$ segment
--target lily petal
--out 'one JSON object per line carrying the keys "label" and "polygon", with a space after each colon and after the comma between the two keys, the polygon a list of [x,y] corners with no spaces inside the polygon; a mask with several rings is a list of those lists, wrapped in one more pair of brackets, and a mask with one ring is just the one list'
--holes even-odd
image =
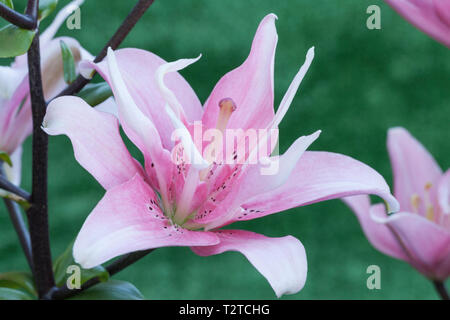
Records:
{"label": "lily petal", "polygon": [[314,46],[308,50],[305,61],[294,78],[284,96],[276,113],[272,123],[270,127],[273,128],[277,128],[286,114],[297,92],[299,87],[309,68],[314,58]]}
{"label": "lily petal", "polygon": [[445,280],[450,274],[450,232],[437,224],[420,215],[407,212],[400,212],[393,215],[389,216],[382,212],[374,212],[370,215],[375,221],[389,226],[400,240],[403,246],[408,254],[410,262],[413,266],[426,276],[432,279]]}
{"label": "lily petal", "polygon": [[213,232],[220,238],[220,243],[214,246],[192,247],[193,252],[201,256],[207,256],[219,254],[228,251],[236,251],[242,253],[250,262],[269,282],[278,297],[280,297],[284,294],[294,294],[300,291],[303,287],[306,281],[307,273],[307,263],[306,254],[303,246],[299,240],[291,236],[279,238],[271,238],[252,232],[240,230],[224,230]]}
{"label": "lily petal", "polygon": [[233,184],[233,189],[214,211],[205,217],[194,222],[206,224],[206,229],[213,229],[235,221],[240,218],[236,214],[236,209],[249,199],[260,194],[270,193],[276,190],[290,179],[290,176],[307,148],[319,137],[320,130],[311,135],[298,138],[286,152],[281,157],[273,157],[269,159],[269,163],[254,165],[249,164],[245,171]]}
{"label": "lily petal", "polygon": [[136,174],[134,178],[107,191],[102,200],[98,203],[85,222],[74,244],[73,253],[76,262],[85,268],[91,268],[117,256],[136,251],[168,246],[193,246],[214,245],[220,242],[216,234],[208,232],[199,232],[186,230],[171,224],[159,208],[157,195],[140,176]]}
{"label": "lily petal", "polygon": [[347,197],[342,199],[353,211],[356,215],[366,236],[369,241],[375,248],[384,253],[395,258],[407,261],[409,261],[409,257],[392,231],[386,224],[379,223],[372,219],[371,215],[386,215],[384,204],[379,204],[371,206],[370,197],[366,195],[360,195],[358,196]]}
{"label": "lily petal", "polygon": [[382,176],[370,167],[350,157],[338,154],[326,152],[306,151],[290,175],[286,183],[277,189],[254,197],[242,205],[247,214],[242,220],[248,220],[297,207],[327,200],[362,194],[373,194],[381,197],[390,205],[390,211],[399,211],[398,201],[390,194],[389,187]]}
{"label": "lily petal", "polygon": [[10,99],[14,92],[20,84],[24,78],[26,74],[26,70],[22,69],[18,69],[10,67],[4,66],[0,66],[0,100],[6,100]]}
{"label": "lily petal", "polygon": [[[411,198],[415,193],[424,200],[427,196],[425,193],[425,187],[428,183],[434,185],[442,175],[442,171],[432,156],[421,143],[416,140],[406,129],[398,127],[390,129],[388,133],[387,145],[394,177],[394,194],[400,203],[402,211],[414,212],[416,210],[412,207]],[[425,212],[424,203],[420,203],[421,211]]]}
{"label": "lily petal", "polygon": [[91,107],[85,102],[81,98],[65,96],[54,100],[48,106],[46,115],[43,122],[43,130],[50,135],[58,135],[63,134],[68,136],[72,142],[76,160],[106,189],[124,183],[142,171],[139,164],[131,156],[126,148],[120,135],[118,121],[114,116],[98,111]]}
{"label": "lily petal", "polygon": [[[114,52],[117,63],[117,67],[125,83],[130,95],[142,113],[150,119],[158,131],[164,148],[171,150],[173,146],[171,139],[173,128],[166,125],[170,121],[166,112],[160,112],[165,109],[166,101],[160,90],[156,76],[158,68],[168,63],[152,53],[143,50],[135,49],[121,49]],[[178,101],[182,101],[182,106],[187,119],[190,122],[200,119],[203,111],[199,100],[195,93],[186,80],[177,72],[172,72],[164,75],[164,84],[175,96]],[[106,61],[96,64],[89,61],[83,61],[80,65],[80,72],[88,79],[94,69],[112,86],[108,65]]]}
{"label": "lily petal", "polygon": [[167,104],[171,107],[174,113],[180,118],[184,120],[186,117],[184,110],[185,108],[181,105],[174,92],[167,87],[164,79],[166,75],[175,72],[179,71],[194,63],[200,59],[201,55],[200,54],[197,58],[193,59],[180,59],[176,61],[163,64],[158,67],[156,71],[156,78],[157,84],[161,94],[165,100]]}
{"label": "lily petal", "polygon": [[261,22],[256,32],[253,42],[250,54],[245,62],[239,67],[228,73],[219,80],[205,104],[202,122],[206,128],[214,128],[218,117],[219,110],[218,106],[220,101],[225,98],[231,98],[236,103],[237,109],[230,118],[227,128],[240,128],[245,130],[249,128],[258,129],[266,128],[268,124],[272,121],[274,114],[273,102],[274,98],[274,87],[273,82],[275,50],[278,38],[275,26],[275,20],[278,18],[273,14],[268,14]]}
{"label": "lily petal", "polygon": [[130,140],[140,149],[144,156],[146,169],[155,175],[159,186],[153,186],[159,190],[166,210],[169,210],[170,206],[168,199],[169,191],[169,186],[172,176],[173,165],[169,151],[164,149],[157,129],[151,120],[139,109],[129,91],[123,79],[113,50],[109,47],[107,57],[107,62],[110,85],[114,94],[118,107],[120,123]]}
{"label": "lily petal", "polygon": [[428,0],[424,1],[420,0],[385,0],[388,4],[408,21],[416,27],[435,39],[450,48],[450,6],[446,0]]}
{"label": "lily petal", "polygon": [[117,118],[119,118],[118,111],[118,107],[113,97],[110,97],[104,101],[96,106],[95,107],[96,110],[99,111],[111,114]]}

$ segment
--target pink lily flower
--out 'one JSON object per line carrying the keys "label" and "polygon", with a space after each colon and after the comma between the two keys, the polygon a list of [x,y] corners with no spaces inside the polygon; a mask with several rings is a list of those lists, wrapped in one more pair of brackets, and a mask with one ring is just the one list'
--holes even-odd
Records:
{"label": "pink lily flower", "polygon": [[357,196],[344,199],[347,204],[354,210],[368,239],[375,248],[392,257],[406,261],[427,277],[433,280],[445,280],[450,273],[450,170],[443,174],[441,169],[432,156],[408,131],[402,128],[394,128],[389,130],[387,144],[393,170],[394,180],[394,194],[400,204],[400,212],[392,215],[387,215],[383,204],[370,205],[370,200],[368,196]]}
{"label": "pink lily flower", "polygon": [[[187,246],[200,256],[216,255],[226,251],[240,251],[269,282],[278,296],[295,293],[301,290],[306,280],[307,267],[305,250],[300,241],[292,236],[271,238],[248,231],[220,229],[234,222],[254,219],[302,205],[355,194],[376,194],[387,200],[395,211],[397,204],[383,178],[369,167],[351,158],[342,155],[324,152],[304,152],[320,133],[298,138],[282,156],[270,156],[272,150],[267,150],[263,157],[267,162],[279,161],[279,170],[271,175],[261,175],[262,163],[249,164],[255,148],[245,155],[243,163],[225,163],[211,162],[202,155],[194,142],[191,130],[193,122],[199,121],[204,128],[228,129],[276,129],[287,111],[313,59],[314,51],[309,49],[304,65],[299,70],[275,114],[273,83],[274,57],[277,40],[274,13],[263,18],[256,32],[249,57],[243,64],[220,79],[203,108],[191,87],[177,71],[196,61],[196,59],[183,59],[168,63],[152,53],[136,49],[109,50],[106,60],[98,64],[85,63],[83,67],[96,69],[112,88],[118,108],[118,117],[89,107],[83,100],[73,97],[61,97],[50,104],[42,126],[49,135],[65,134],[71,139],[76,159],[106,190],[106,194],[89,215],[75,241],[73,252],[75,260],[85,268],[91,268],[117,256],[139,250],[169,246]],[[178,131],[183,149],[191,151],[197,161],[176,163],[170,155],[175,143],[171,138],[174,131]],[[145,160],[144,168],[129,154],[119,133],[119,121],[127,136],[143,153]]]}
{"label": "pink lily flower", "polygon": [[[20,185],[21,175],[21,158],[22,150],[21,146],[24,140],[31,134],[32,128],[31,106],[29,94],[29,87],[27,58],[26,54],[16,58],[11,66],[0,66],[0,151],[9,154],[13,165],[12,168],[4,162],[3,169],[8,179],[16,185]],[[63,75],[63,69],[60,45],[62,39],[72,51],[76,62],[85,59],[92,59],[91,55],[85,50],[80,45],[75,39],[67,37],[52,38],[65,20],[83,1],[78,0],[69,4],[60,11],[50,26],[40,35],[41,59],[41,65],[43,77],[44,95],[47,100],[56,95],[66,86]],[[4,191],[0,190],[0,195],[5,195]]]}
{"label": "pink lily flower", "polygon": [[409,22],[436,40],[450,48],[450,1],[446,0],[385,0],[386,2]]}

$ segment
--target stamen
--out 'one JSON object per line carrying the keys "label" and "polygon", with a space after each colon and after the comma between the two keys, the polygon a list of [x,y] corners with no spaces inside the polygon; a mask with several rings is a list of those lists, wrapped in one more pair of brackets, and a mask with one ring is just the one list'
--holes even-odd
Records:
{"label": "stamen", "polygon": [[237,109],[236,105],[232,99],[230,98],[225,98],[221,100],[220,99],[219,106],[220,109],[217,121],[216,128],[217,129],[224,133],[227,125],[232,113]]}
{"label": "stamen", "polygon": [[410,199],[412,208],[414,213],[418,213],[420,202],[420,198],[417,194],[413,194]]}
{"label": "stamen", "polygon": [[[215,161],[217,161],[219,157],[222,153],[225,130],[232,114],[237,108],[235,102],[230,98],[225,98],[219,101],[219,106],[220,110],[218,116],[216,126],[216,130],[218,130],[223,134],[220,138],[221,141],[218,141],[218,138],[214,138],[214,141],[210,143],[205,151],[208,154],[207,150],[213,150],[215,151],[212,159],[208,159],[211,164]],[[209,167],[200,171],[200,180],[205,181],[209,172],[211,165]]]}
{"label": "stamen", "polygon": [[434,207],[431,202],[430,197],[430,191],[432,187],[432,184],[429,182],[425,185],[424,190],[425,188],[425,193],[424,198],[425,196],[426,214],[426,218],[431,221],[434,221]]}
{"label": "stamen", "polygon": [[431,221],[434,221],[434,209],[432,205],[428,205],[426,211],[426,218]]}

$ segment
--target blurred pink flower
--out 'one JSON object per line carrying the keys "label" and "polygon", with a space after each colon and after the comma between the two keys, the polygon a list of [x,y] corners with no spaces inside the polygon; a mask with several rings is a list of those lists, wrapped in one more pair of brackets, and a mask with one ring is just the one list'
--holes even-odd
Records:
{"label": "blurred pink flower", "polygon": [[443,174],[440,168],[426,149],[403,128],[393,128],[388,131],[388,147],[394,175],[394,194],[400,204],[400,212],[391,215],[387,215],[383,204],[370,205],[370,200],[368,196],[358,196],[343,199],[355,212],[367,237],[374,247],[388,255],[406,261],[427,277],[436,280],[445,280],[450,273],[450,170]]}
{"label": "blurred pink flower", "polygon": [[450,48],[450,0],[384,0],[409,22],[436,40]]}
{"label": "blurred pink flower", "polygon": [[[299,70],[275,114],[274,110],[273,71],[277,35],[275,25],[276,15],[270,14],[263,19],[256,33],[249,57],[243,64],[220,79],[203,107],[191,87],[177,71],[196,61],[196,59],[184,59],[168,63],[152,53],[136,49],[109,50],[106,60],[98,64],[84,63],[85,68],[95,68],[112,88],[118,108],[118,118],[125,133],[144,155],[145,169],[128,152],[119,132],[119,122],[115,116],[92,108],[79,98],[65,96],[50,103],[43,125],[44,130],[51,135],[65,134],[71,139],[77,161],[95,177],[106,190],[106,194],[90,214],[76,239],[73,252],[76,261],[86,268],[91,268],[117,256],[134,251],[167,246],[189,246],[198,255],[207,256],[229,251],[240,251],[265,276],[278,296],[299,291],[305,283],[307,271],[306,254],[300,241],[293,237],[271,238],[248,231],[219,229],[234,222],[254,219],[299,206],[329,199],[358,194],[377,194],[391,203],[394,211],[397,204],[383,178],[369,167],[351,158],[342,155],[324,152],[304,152],[320,133],[298,138],[283,155],[270,157],[271,151],[267,149],[263,159],[279,162],[279,170],[271,175],[262,175],[263,163],[251,164],[247,161],[256,150],[250,150],[243,163],[228,164],[208,161],[203,158],[193,140],[190,129],[195,121],[200,121],[204,128],[235,129],[276,129],[287,111],[314,56],[313,48],[308,51],[305,64]],[[171,139],[174,131],[178,132],[183,148],[191,151],[198,160],[191,163],[174,163],[170,152],[176,143]]]}
{"label": "blurred pink flower", "polygon": [[[20,184],[22,143],[30,134],[32,130],[31,103],[30,104],[27,58],[26,54],[17,57],[11,66],[0,66],[0,151],[8,153],[13,163],[12,167],[5,163],[2,165],[8,179],[15,184]],[[85,51],[75,39],[66,37],[53,38],[60,26],[68,16],[82,1],[74,1],[62,9],[51,24],[40,37],[41,57],[41,64],[43,79],[44,92],[46,99],[53,97],[66,86],[63,75],[63,70],[60,44],[60,40],[64,41],[72,51],[76,62],[82,59],[89,59],[93,57]],[[0,195],[5,193],[0,190]]]}

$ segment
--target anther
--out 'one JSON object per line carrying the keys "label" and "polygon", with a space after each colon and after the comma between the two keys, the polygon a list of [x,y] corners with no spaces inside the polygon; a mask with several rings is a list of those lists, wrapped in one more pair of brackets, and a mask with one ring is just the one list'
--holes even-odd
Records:
{"label": "anther", "polygon": [[237,109],[236,105],[232,99],[230,98],[225,98],[219,101],[219,107],[220,109],[217,121],[216,128],[216,129],[220,130],[223,133],[225,130],[232,113]]}
{"label": "anther", "polygon": [[414,213],[418,213],[420,202],[420,198],[417,194],[413,194],[410,199],[412,208]]}

